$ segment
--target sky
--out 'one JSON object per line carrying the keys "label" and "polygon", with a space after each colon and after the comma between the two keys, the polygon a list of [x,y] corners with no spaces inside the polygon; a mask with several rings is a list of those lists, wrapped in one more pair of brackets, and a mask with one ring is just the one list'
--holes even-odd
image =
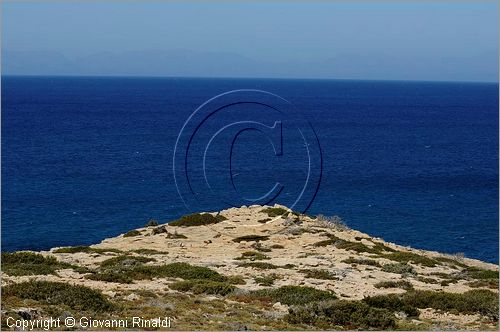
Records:
{"label": "sky", "polygon": [[2,75],[57,75],[251,77],[347,79],[469,81],[498,81],[498,1],[375,1],[292,1],[218,2],[100,1],[2,1]]}

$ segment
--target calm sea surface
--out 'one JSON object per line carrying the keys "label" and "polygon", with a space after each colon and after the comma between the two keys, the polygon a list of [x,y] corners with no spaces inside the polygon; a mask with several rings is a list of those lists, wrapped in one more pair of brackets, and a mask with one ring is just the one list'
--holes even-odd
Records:
{"label": "calm sea surface", "polygon": [[[471,257],[498,263],[498,84],[296,80],[137,78],[100,78],[2,77],[2,250],[41,249],[66,245],[90,244],[144,225],[151,217],[164,222],[194,211],[185,207],[176,190],[172,168],[173,152],[178,133],[191,113],[208,98],[233,89],[260,89],[277,94],[290,101],[315,129],[322,149],[323,173],[320,188],[308,214],[340,215],[349,226],[399,244],[451,253],[462,252]],[[239,136],[235,144],[232,160],[236,186],[248,197],[257,197],[268,191],[270,183],[280,182],[285,186],[278,202],[286,204],[304,177],[302,153],[291,148],[293,140],[285,142],[282,159],[275,157],[271,145],[259,133],[250,131]],[[223,157],[215,149],[212,153],[214,179],[224,171]],[[227,207],[222,201],[214,200],[212,211]]]}

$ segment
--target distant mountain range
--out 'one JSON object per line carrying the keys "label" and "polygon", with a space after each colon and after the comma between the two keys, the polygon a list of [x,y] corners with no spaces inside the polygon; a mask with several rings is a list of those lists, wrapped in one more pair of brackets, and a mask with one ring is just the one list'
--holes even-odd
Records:
{"label": "distant mountain range", "polygon": [[[381,54],[377,56],[368,56],[361,54],[340,53],[326,58],[322,61],[312,62],[290,61],[270,62],[259,61],[239,54],[226,52],[201,52],[183,49],[164,51],[160,50],[117,52],[102,52],[76,58],[69,58],[60,52],[52,51],[22,51],[2,50],[2,75],[85,75],[100,76],[184,76],[229,77],[326,78],[409,80],[441,80],[444,76],[452,80],[476,80],[475,77],[480,78],[489,77],[488,81],[498,81],[498,61],[489,61],[486,63],[496,63],[490,68],[483,66],[472,68],[463,64],[474,62],[474,59],[465,59],[460,57],[436,58],[429,57],[411,61],[389,54]],[[497,54],[492,53],[476,55],[478,62],[488,59],[496,59]],[[434,73],[433,77],[429,77],[429,72]]]}

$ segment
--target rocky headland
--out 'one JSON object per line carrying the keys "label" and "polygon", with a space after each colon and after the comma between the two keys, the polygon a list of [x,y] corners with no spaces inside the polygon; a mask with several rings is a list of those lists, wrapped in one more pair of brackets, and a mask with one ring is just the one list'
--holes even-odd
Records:
{"label": "rocky headland", "polygon": [[[448,255],[400,246],[349,228],[338,217],[310,216],[294,212],[282,205],[233,208],[213,213],[193,214],[165,224],[151,220],[146,227],[133,230],[95,245],[57,248],[42,252],[2,253],[2,328],[9,329],[6,319],[36,320],[45,317],[90,317],[105,320],[119,317],[130,320],[136,315],[145,318],[168,317],[172,319],[171,330],[261,330],[392,329],[409,330],[459,329],[498,330],[498,266],[458,255]],[[72,329],[108,329],[104,327],[82,326],[77,323]]]}

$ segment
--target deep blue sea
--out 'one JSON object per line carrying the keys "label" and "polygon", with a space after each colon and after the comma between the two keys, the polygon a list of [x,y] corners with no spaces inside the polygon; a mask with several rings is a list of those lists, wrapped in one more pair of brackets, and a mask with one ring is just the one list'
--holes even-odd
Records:
{"label": "deep blue sea", "polygon": [[[151,217],[164,222],[194,211],[184,205],[175,186],[172,165],[177,136],[190,114],[207,99],[232,89],[260,89],[274,93],[290,101],[315,130],[321,146],[323,165],[320,187],[307,213],[341,216],[349,226],[393,242],[414,247],[451,253],[461,252],[470,257],[498,263],[499,224],[498,203],[498,84],[316,80],[152,78],[2,77],[2,250],[47,249],[56,246],[90,244],[144,225]],[[258,197],[269,190],[269,184],[279,181],[285,186],[278,202],[288,204],[287,197],[304,178],[302,149],[292,150],[293,139],[284,144],[282,158],[275,156],[272,147],[258,131],[249,131],[238,135],[231,160],[237,188],[247,197]],[[224,157],[218,149],[211,149],[209,154],[214,166],[208,172],[213,179],[224,172]],[[242,107],[237,117],[260,112]],[[212,210],[228,207],[223,201],[214,201]]]}

